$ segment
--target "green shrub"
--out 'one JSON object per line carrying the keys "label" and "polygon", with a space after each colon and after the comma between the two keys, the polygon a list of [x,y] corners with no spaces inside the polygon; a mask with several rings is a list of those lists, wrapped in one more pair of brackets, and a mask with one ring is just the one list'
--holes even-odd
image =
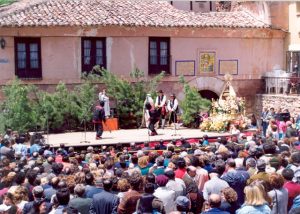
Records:
{"label": "green shrub", "polygon": [[191,87],[188,83],[185,82],[183,77],[180,77],[180,82],[183,84],[185,97],[180,104],[181,107],[183,111],[182,118],[184,124],[188,126],[193,122],[197,114],[201,111],[205,111],[209,110],[211,103],[210,101],[204,98],[202,98],[198,91],[195,87]]}
{"label": "green shrub", "polygon": [[30,93],[34,91],[34,86],[29,86],[21,84],[21,80],[15,79],[10,84],[3,87],[3,91],[5,99],[1,106],[2,109],[0,118],[1,117],[3,121],[5,129],[8,128],[22,132],[35,129],[36,127],[36,117],[34,109],[33,111],[33,106],[34,100],[29,98]]}

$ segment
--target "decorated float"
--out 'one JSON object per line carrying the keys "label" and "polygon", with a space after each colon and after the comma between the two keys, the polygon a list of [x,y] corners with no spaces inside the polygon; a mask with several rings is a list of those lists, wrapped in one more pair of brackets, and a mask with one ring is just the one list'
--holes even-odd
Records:
{"label": "decorated float", "polygon": [[225,74],[225,80],[226,82],[223,89],[219,99],[217,100],[212,100],[211,108],[210,112],[209,117],[203,119],[203,121],[200,126],[201,131],[215,131],[220,132],[229,130],[231,124],[238,125],[240,129],[245,129],[247,125],[247,119],[245,115],[245,99],[241,97],[237,97],[236,93],[233,88],[231,83],[232,79],[231,75]]}

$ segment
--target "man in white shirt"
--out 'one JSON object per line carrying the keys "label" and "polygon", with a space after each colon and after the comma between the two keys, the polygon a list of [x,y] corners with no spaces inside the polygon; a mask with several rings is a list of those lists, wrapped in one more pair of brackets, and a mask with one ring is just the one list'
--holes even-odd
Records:
{"label": "man in white shirt", "polygon": [[176,98],[175,94],[171,94],[170,99],[167,106],[168,111],[171,112],[169,123],[171,126],[171,123],[177,123],[177,118],[178,104],[178,100]]}
{"label": "man in white shirt", "polygon": [[166,214],[167,213],[171,213],[171,212],[176,210],[175,201],[175,191],[171,190],[166,187],[166,185],[168,182],[168,177],[167,177],[164,175],[158,175],[156,178],[156,182],[159,187],[156,189],[153,195],[162,201],[165,209]]}

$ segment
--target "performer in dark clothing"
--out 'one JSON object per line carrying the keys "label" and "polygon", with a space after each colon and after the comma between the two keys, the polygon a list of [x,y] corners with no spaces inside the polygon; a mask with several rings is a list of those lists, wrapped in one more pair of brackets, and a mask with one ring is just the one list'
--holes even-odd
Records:
{"label": "performer in dark clothing", "polygon": [[152,107],[150,103],[146,103],[145,106],[145,107],[149,112],[149,124],[148,128],[151,132],[151,136],[157,135],[157,133],[154,127],[156,126],[154,125],[158,122],[159,118],[159,114],[157,110],[153,108]]}
{"label": "performer in dark clothing", "polygon": [[96,140],[101,139],[101,138],[103,131],[103,126],[102,122],[104,122],[106,121],[105,116],[104,103],[105,105],[104,101],[100,101],[99,103],[100,105],[95,107],[95,109],[93,115],[93,123],[95,124],[96,132]]}

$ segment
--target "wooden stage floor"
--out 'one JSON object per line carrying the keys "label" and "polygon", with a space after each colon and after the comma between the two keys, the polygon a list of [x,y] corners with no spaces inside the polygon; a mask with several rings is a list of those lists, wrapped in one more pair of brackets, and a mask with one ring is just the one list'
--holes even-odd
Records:
{"label": "wooden stage floor", "polygon": [[174,129],[169,128],[161,129],[157,129],[158,135],[156,136],[148,136],[147,129],[139,129],[121,130],[111,131],[113,132],[106,131],[104,132],[101,140],[95,140],[95,132],[86,132],[86,141],[84,132],[72,132],[60,134],[54,134],[44,135],[46,142],[52,147],[58,147],[62,142],[66,146],[83,147],[91,145],[105,145],[126,144],[134,142],[134,143],[151,142],[163,140],[166,141],[183,138],[188,139],[195,138],[199,138],[206,134],[210,138],[215,138],[223,136],[230,136],[230,133],[205,132],[201,132],[200,129],[191,129],[180,127],[180,129],[176,131],[177,135],[173,136],[175,133]]}

